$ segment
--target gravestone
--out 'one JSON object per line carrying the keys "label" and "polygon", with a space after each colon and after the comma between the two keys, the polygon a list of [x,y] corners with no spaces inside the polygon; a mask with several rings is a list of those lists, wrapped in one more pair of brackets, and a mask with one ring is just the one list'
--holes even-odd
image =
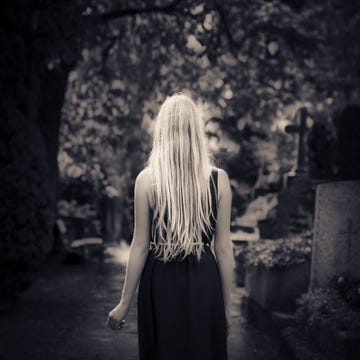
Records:
{"label": "gravestone", "polygon": [[312,265],[311,272],[310,289],[327,286],[332,278],[346,272],[351,278],[360,279],[360,181],[339,181],[318,185],[316,193],[316,201],[314,239],[312,253]]}
{"label": "gravestone", "polygon": [[298,136],[297,155],[297,160],[295,174],[288,174],[286,177],[285,185],[278,195],[278,204],[276,210],[276,215],[272,218],[270,217],[258,223],[261,232],[261,238],[270,238],[274,239],[289,236],[287,235],[300,233],[311,228],[313,224],[314,190],[311,180],[308,173],[308,165],[306,143],[306,137],[309,127],[307,123],[308,117],[308,112],[306,108],[302,107],[296,113],[294,119],[294,124],[288,125],[285,129],[286,132]]}

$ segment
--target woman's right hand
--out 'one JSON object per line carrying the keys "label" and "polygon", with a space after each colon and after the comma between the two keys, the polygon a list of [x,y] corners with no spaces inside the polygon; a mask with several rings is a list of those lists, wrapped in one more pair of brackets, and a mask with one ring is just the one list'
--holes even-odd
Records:
{"label": "woman's right hand", "polygon": [[110,311],[108,315],[106,324],[109,327],[113,330],[121,329],[125,322],[124,318],[125,318],[129,310],[129,306],[124,305],[121,301],[114,309]]}

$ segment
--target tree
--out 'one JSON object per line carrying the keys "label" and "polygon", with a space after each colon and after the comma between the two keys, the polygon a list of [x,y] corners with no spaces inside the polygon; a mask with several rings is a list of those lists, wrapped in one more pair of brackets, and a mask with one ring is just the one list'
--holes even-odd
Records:
{"label": "tree", "polygon": [[[270,154],[255,148],[264,145],[263,134],[267,134],[267,143],[279,139],[292,143],[291,138],[286,139],[281,130],[284,119],[291,122],[298,107],[305,105],[316,123],[359,97],[359,72],[355,64],[359,56],[358,39],[360,24],[358,3],[346,4],[338,0],[314,2],[308,1],[239,1],[197,1],[190,4],[186,1],[170,1],[163,8],[143,5],[135,20],[130,19],[127,28],[121,27],[122,38],[115,41],[119,48],[134,44],[130,51],[138,60],[137,64],[143,64],[146,58],[146,77],[141,79],[147,90],[153,87],[152,96],[146,103],[152,102],[149,117],[166,93],[184,88],[191,88],[195,94],[211,103],[208,110],[213,115],[210,121],[220,123],[217,132],[245,148],[253,143],[253,151],[266,157]],[[110,7],[100,15],[107,24],[107,29],[117,29],[119,19],[124,23],[134,11],[121,7]],[[126,63],[127,52],[119,51],[117,63]],[[262,158],[259,163],[266,164],[273,160],[270,155],[269,159]],[[289,161],[294,161],[293,152],[287,152]]]}
{"label": "tree", "polygon": [[77,56],[79,37],[72,37],[74,33],[80,33],[81,3],[53,1],[15,1],[2,1],[0,14],[1,18],[0,45],[2,55],[0,65],[0,88],[2,99],[0,107],[0,132],[1,136],[0,157],[2,172],[0,187],[1,208],[3,224],[0,230],[0,286],[15,287],[22,284],[8,280],[8,275],[18,271],[22,271],[42,261],[51,247],[53,226],[55,218],[56,186],[58,179],[57,163],[58,135],[60,119],[68,73],[76,60]]}
{"label": "tree", "polygon": [[[264,149],[271,147],[276,139],[287,142],[280,131],[281,123],[291,118],[297,107],[306,104],[315,120],[319,113],[332,114],[333,110],[359,99],[359,71],[357,66],[360,52],[358,43],[360,23],[358,2],[345,3],[338,0],[304,1],[226,0],[199,1],[177,0],[114,2],[110,0],[84,1],[15,0],[2,2],[0,44],[2,52],[0,71],[2,101],[0,110],[1,132],[0,158],[6,175],[1,178],[2,200],[7,217],[6,224],[1,230],[1,254],[9,253],[8,248],[15,249],[6,259],[2,256],[1,261],[31,263],[51,246],[51,228],[54,223],[58,173],[57,157],[60,120],[68,78],[72,70],[87,69],[95,75],[96,81],[81,72],[76,75],[90,85],[86,93],[100,94],[105,89],[111,101],[118,102],[118,106],[108,105],[106,100],[101,103],[101,115],[110,115],[114,109],[120,111],[118,128],[132,129],[131,123],[149,125],[158,105],[169,92],[186,88],[191,90],[204,100],[204,108],[208,113],[208,130],[215,126],[214,138],[227,138],[226,146],[232,157],[257,158],[258,173],[267,173],[272,158]],[[19,204],[24,204],[24,212],[31,215],[33,219],[20,226],[25,230],[19,234],[14,218]],[[19,179],[25,170],[28,175],[29,187],[25,201],[20,195],[19,188],[24,188]],[[88,122],[81,130],[86,138],[90,137],[95,123]],[[97,58],[90,63],[99,69],[89,68],[86,58]],[[68,84],[81,87],[79,80],[71,79]],[[281,166],[287,166],[292,159],[291,153]],[[35,246],[23,247],[26,238]],[[103,137],[112,141],[114,133]],[[100,125],[103,120],[100,116],[95,119]],[[110,79],[116,80],[111,89]],[[78,113],[74,119],[83,119]],[[34,164],[26,168],[23,163]],[[134,141],[143,135],[137,134]]]}

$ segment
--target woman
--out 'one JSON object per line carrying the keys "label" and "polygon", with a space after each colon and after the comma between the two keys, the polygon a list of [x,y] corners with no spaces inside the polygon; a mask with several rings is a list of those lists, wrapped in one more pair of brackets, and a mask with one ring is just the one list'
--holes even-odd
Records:
{"label": "woman", "polygon": [[[194,102],[185,94],[177,94],[168,98],[162,105],[157,118],[152,149],[146,168],[137,176],[135,184],[135,227],[121,299],[118,305],[108,315],[108,325],[112,328],[120,328],[123,324],[139,281],[138,300],[138,331],[140,360],[227,360],[227,336],[230,325],[230,299],[233,271],[233,255],[230,237],[231,191],[228,177],[225,171],[211,166],[206,146],[204,130],[199,112]],[[211,248],[213,237],[215,257]]]}

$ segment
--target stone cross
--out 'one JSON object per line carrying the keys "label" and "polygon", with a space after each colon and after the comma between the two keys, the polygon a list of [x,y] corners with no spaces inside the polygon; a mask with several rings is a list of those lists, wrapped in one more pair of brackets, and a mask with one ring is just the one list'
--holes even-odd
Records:
{"label": "stone cross", "polygon": [[304,172],[306,169],[306,146],[305,142],[307,130],[308,130],[307,123],[308,112],[306,108],[302,106],[297,112],[295,116],[296,125],[292,124],[285,127],[285,131],[290,134],[298,134],[299,138],[297,158],[297,172]]}
{"label": "stone cross", "polygon": [[354,235],[358,234],[358,232],[353,230],[353,223],[352,219],[348,218],[347,225],[348,223],[348,227],[347,231],[342,231],[341,230],[340,235],[348,235],[347,240],[347,245],[348,243],[347,250],[347,263],[350,263],[351,258],[352,244],[353,240],[352,235]]}

